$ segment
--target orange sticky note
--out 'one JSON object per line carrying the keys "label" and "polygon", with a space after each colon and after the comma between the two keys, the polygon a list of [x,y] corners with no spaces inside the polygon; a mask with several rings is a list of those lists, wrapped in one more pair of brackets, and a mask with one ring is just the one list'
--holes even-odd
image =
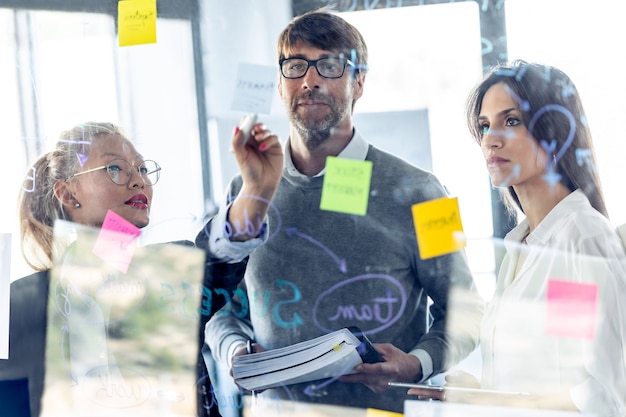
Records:
{"label": "orange sticky note", "polygon": [[466,246],[457,198],[449,198],[446,197],[421,203],[412,206],[412,211],[414,223],[421,259],[426,259],[456,251]]}
{"label": "orange sticky note", "polygon": [[546,333],[550,335],[590,339],[594,338],[596,318],[598,289],[596,284],[575,282],[552,279],[548,281],[547,294],[546,325]]}
{"label": "orange sticky note", "polygon": [[370,187],[372,168],[372,161],[360,161],[342,158],[332,157],[327,157],[320,205],[320,209],[358,215],[365,215],[367,211]]}
{"label": "orange sticky note", "polygon": [[128,46],[142,44],[156,43],[156,23],[157,15],[156,0],[123,0],[118,2],[118,38],[119,46]]}
{"label": "orange sticky note", "polygon": [[140,229],[109,209],[106,216],[92,252],[104,260],[112,264],[118,269],[124,273],[126,273],[132,258],[136,244],[137,238],[140,234]]}

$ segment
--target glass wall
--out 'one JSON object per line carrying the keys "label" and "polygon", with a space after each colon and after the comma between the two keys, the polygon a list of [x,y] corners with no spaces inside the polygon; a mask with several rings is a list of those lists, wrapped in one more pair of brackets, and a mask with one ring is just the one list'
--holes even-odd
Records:
{"label": "glass wall", "polygon": [[[2,155],[2,168],[8,200],[3,204],[0,225],[3,231],[17,235],[15,205],[18,190],[29,167],[40,154],[51,149],[62,131],[87,122],[111,121],[121,126],[146,158],[157,160],[163,166],[163,174],[155,192],[151,224],[144,236],[147,242],[194,239],[200,224],[195,222],[204,212],[203,182],[191,24],[190,20],[158,19],[158,43],[119,48],[116,30],[116,17],[86,10],[67,12],[0,8],[2,67],[0,109],[4,117],[3,142],[8,148]],[[26,273],[16,239],[11,278],[16,279]]]}
{"label": "glass wall", "polygon": [[[90,0],[61,0],[45,6],[42,0],[24,0],[19,5],[0,0],[0,113],[2,121],[0,171],[6,192],[0,212],[0,234],[12,233],[10,280],[14,281],[32,272],[21,258],[16,207],[17,193],[37,156],[51,149],[61,132],[81,123],[110,121],[121,126],[146,158],[157,160],[163,169],[159,184],[155,187],[151,222],[142,235],[142,244],[195,239],[207,215],[218,206],[230,178],[238,172],[230,147],[230,134],[243,113],[231,109],[239,63],[276,66],[275,43],[277,35],[295,12],[330,5],[362,32],[369,46],[370,59],[365,91],[355,108],[355,123],[367,141],[436,174],[452,197],[458,197],[467,245],[467,257],[481,295],[489,302],[495,289],[499,243],[494,243],[493,192],[481,152],[468,132],[464,114],[467,95],[486,69],[486,57],[496,48],[498,61],[521,59],[556,66],[571,76],[581,94],[596,147],[598,165],[611,222],[616,226],[626,223],[626,199],[621,195],[623,158],[626,148],[619,121],[626,110],[626,80],[619,75],[626,64],[626,50],[621,45],[626,36],[622,3],[615,0],[340,1],[297,0],[157,1],[157,7],[171,13],[157,17],[157,43],[119,47],[116,10],[103,10]],[[198,297],[198,283],[179,283],[183,291],[174,292],[176,281],[168,281],[150,301],[162,319],[169,306],[158,303],[175,292],[177,303],[186,305],[185,290]],[[285,141],[290,127],[277,92],[269,112],[261,119]],[[504,11],[502,26],[490,38],[488,11]],[[479,375],[481,362],[478,350],[459,367]],[[224,415],[238,415],[241,410],[231,407]],[[179,4],[187,12],[173,13]],[[180,415],[190,412],[187,403]],[[192,397],[192,387],[183,395]]]}
{"label": "glass wall", "polygon": [[614,126],[626,108],[626,82],[619,74],[619,68],[626,66],[626,51],[618,45],[626,34],[626,29],[621,21],[624,15],[616,1],[604,0],[591,2],[579,0],[575,1],[556,0],[540,1],[506,0],[507,40],[511,59],[519,58],[554,65],[567,73],[576,85],[581,95],[596,149],[598,166],[611,219],[616,226],[626,223],[626,199],[621,193],[623,175],[621,158],[626,150],[626,145],[619,127]]}

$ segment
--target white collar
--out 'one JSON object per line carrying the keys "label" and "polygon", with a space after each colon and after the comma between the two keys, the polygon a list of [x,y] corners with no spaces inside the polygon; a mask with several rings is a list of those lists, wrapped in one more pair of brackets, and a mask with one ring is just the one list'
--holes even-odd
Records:
{"label": "white collar", "polygon": [[[365,160],[370,145],[365,141],[358,131],[354,128],[354,135],[346,146],[336,157],[361,161]],[[294,177],[305,177],[307,176],[298,171],[293,162],[291,156],[290,137],[286,143],[284,155],[284,164],[288,174]],[[313,177],[323,176],[325,172],[325,167],[317,174]]]}

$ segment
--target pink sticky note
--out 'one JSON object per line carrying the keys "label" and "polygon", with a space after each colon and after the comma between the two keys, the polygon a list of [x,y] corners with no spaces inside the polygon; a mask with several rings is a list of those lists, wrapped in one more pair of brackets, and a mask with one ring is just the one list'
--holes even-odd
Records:
{"label": "pink sticky note", "polygon": [[547,300],[546,333],[551,335],[560,336],[593,339],[595,331],[597,300],[598,289],[596,284],[582,283],[552,279],[548,281]]}
{"label": "pink sticky note", "polygon": [[106,261],[115,265],[121,272],[126,273],[132,258],[136,244],[137,238],[140,234],[140,229],[109,209],[106,216],[99,234],[93,249],[93,253]]}

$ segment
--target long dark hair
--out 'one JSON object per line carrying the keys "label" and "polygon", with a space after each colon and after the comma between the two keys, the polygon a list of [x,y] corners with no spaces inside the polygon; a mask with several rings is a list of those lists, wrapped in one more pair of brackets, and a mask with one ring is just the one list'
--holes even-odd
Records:
{"label": "long dark hair", "polygon": [[[560,175],[560,182],[571,191],[581,189],[588,198],[592,206],[603,215],[608,216],[602,192],[591,135],[585,116],[579,93],[570,78],[564,72],[554,67],[518,60],[510,64],[500,64],[491,69],[484,78],[472,91],[467,99],[466,116],[469,129],[475,140],[480,144],[483,134],[478,118],[486,92],[495,84],[504,83],[510,90],[516,101],[526,127],[538,143],[545,142],[554,150],[549,157],[555,173]],[[512,186],[500,190],[510,211],[516,206],[523,211],[519,199]]]}

